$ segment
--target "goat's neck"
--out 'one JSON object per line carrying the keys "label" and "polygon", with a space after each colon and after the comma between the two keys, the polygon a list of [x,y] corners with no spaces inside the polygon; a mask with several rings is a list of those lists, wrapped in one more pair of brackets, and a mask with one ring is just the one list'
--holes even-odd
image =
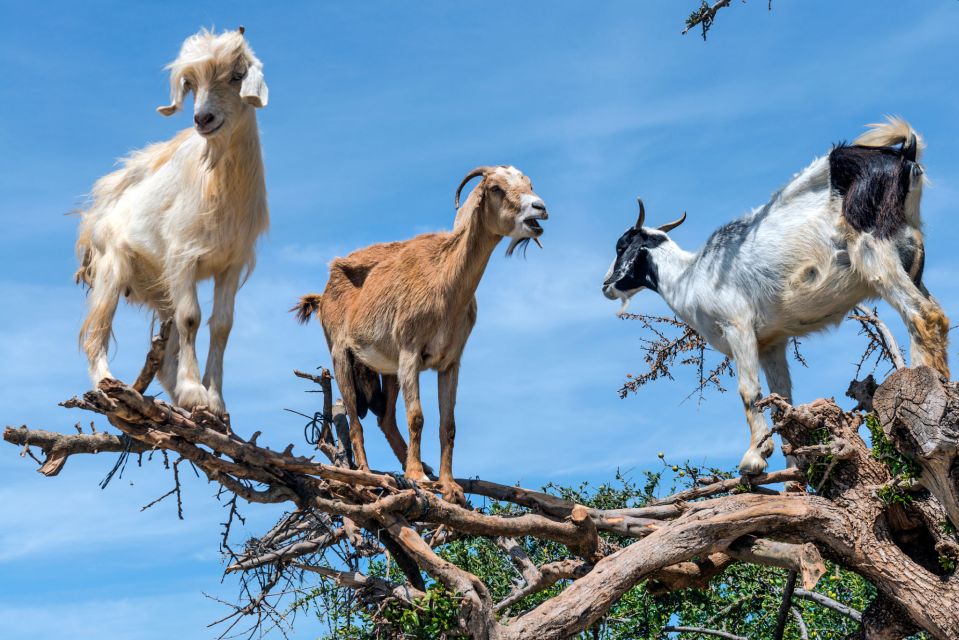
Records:
{"label": "goat's neck", "polygon": [[[258,192],[265,195],[265,184],[261,150],[255,112],[252,106],[237,116],[239,120],[228,137],[208,139],[204,154],[208,169],[204,190],[204,194],[213,206],[227,204],[226,200],[248,203],[257,199],[251,196]],[[265,213],[265,201],[253,203]],[[231,211],[239,215],[246,215],[247,211]]]}
{"label": "goat's neck", "polygon": [[451,241],[446,247],[441,259],[442,268],[440,274],[444,290],[454,297],[454,304],[466,304],[474,296],[492,253],[502,237],[488,230],[481,220],[479,211],[473,211],[452,233]]}
{"label": "goat's neck", "polygon": [[693,315],[691,306],[694,302],[692,294],[693,283],[689,276],[688,270],[695,260],[695,254],[685,251],[670,240],[655,249],[654,259],[657,275],[657,286],[659,294],[675,313],[688,322]]}

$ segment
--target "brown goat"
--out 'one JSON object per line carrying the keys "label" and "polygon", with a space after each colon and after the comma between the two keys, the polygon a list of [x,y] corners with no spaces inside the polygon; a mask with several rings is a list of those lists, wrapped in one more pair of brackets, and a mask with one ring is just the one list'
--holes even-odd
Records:
{"label": "brown goat", "polygon": [[454,408],[461,355],[476,320],[475,292],[493,251],[503,236],[512,238],[507,255],[522,243],[537,239],[544,231],[537,221],[548,217],[544,203],[533,191],[530,180],[517,169],[506,166],[476,168],[464,178],[456,192],[457,207],[461,190],[474,176],[483,178],[458,212],[454,231],[419,235],[407,241],[373,245],[331,262],[329,280],[323,295],[308,294],[292,309],[304,324],[312,314],[318,314],[332,355],[334,371],[350,421],[350,435],[357,466],[368,469],[360,420],[368,408],[384,418],[380,424],[397,456],[402,458],[406,446],[396,428],[394,412],[398,384],[406,405],[410,445],[405,454],[406,478],[418,482],[428,481],[419,455],[423,418],[420,400],[419,373],[427,368],[438,371],[441,453],[439,485],[445,500],[464,502],[463,490],[452,479],[452,455],[455,432]]}

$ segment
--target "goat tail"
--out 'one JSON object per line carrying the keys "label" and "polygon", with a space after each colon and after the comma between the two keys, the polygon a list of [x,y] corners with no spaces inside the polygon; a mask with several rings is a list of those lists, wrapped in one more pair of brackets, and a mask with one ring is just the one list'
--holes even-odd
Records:
{"label": "goat tail", "polygon": [[112,333],[112,322],[114,307],[102,304],[93,304],[82,324],[78,338],[79,345],[82,351],[92,358],[100,348],[105,352],[109,344]]}
{"label": "goat tail", "polygon": [[307,324],[311,316],[319,314],[322,297],[320,294],[308,294],[301,297],[298,303],[292,307],[289,311],[295,314],[297,321],[302,324]]}
{"label": "goat tail", "polygon": [[84,224],[85,220],[81,221],[79,236],[76,245],[76,254],[80,261],[80,265],[74,275],[76,284],[92,289],[94,274],[94,265],[95,251],[91,237],[91,232],[88,225]]}
{"label": "goat tail", "polygon": [[908,160],[917,162],[921,153],[925,146],[923,139],[912,127],[907,121],[897,116],[886,116],[886,122],[868,124],[869,130],[854,141],[855,145],[867,147],[888,147],[896,145],[902,145],[901,151]]}

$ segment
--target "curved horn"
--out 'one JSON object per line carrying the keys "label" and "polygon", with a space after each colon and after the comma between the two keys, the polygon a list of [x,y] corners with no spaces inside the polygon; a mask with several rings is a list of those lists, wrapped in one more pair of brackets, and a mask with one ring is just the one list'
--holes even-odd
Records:
{"label": "curved horn", "polygon": [[455,195],[454,205],[457,210],[460,206],[459,201],[461,192],[464,186],[472,179],[479,176],[485,176],[488,171],[492,168],[488,166],[479,166],[470,171],[463,179],[457,189]]}
{"label": "curved horn", "polygon": [[640,197],[637,197],[637,200],[639,208],[639,214],[638,219],[635,225],[635,230],[640,230],[643,225],[645,218],[645,209],[643,201]]}
{"label": "curved horn", "polygon": [[684,212],[681,217],[674,221],[663,225],[657,228],[660,230],[667,233],[673,229],[677,227],[685,221],[686,217],[686,212]]}

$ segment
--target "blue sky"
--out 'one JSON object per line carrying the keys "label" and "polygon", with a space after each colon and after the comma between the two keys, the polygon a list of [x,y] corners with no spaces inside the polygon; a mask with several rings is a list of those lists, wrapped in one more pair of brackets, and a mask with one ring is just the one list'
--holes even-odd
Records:
{"label": "blue sky", "polygon": [[[80,206],[91,185],[124,153],[190,125],[188,112],[167,120],[153,111],[169,100],[162,66],[175,56],[181,40],[201,27],[233,28],[240,23],[265,66],[271,104],[259,113],[273,225],[260,247],[257,271],[238,296],[237,319],[226,358],[226,399],[238,430],[262,430],[271,447],[302,441],[302,420],[282,409],[313,410],[316,399],[289,371],[329,363],[319,326],[297,327],[286,311],[297,295],[324,287],[328,260],[358,247],[452,226],[454,190],[463,174],[478,164],[512,163],[529,175],[550,209],[542,252],[532,246],[526,259],[493,258],[478,291],[479,319],[465,353],[459,391],[455,472],[528,485],[610,479],[618,468],[632,472],[657,466],[656,452],[726,467],[736,464],[748,439],[738,399],[712,393],[702,405],[684,400],[693,383],[687,374],[621,401],[616,394],[626,373],[642,369],[638,324],[615,319],[616,304],[601,297],[600,284],[620,232],[635,220],[634,197],[642,194],[653,223],[690,213],[673,238],[693,249],[718,225],[760,203],[817,155],[889,112],[904,115],[927,138],[927,284],[954,318],[959,316],[955,253],[959,87],[954,83],[959,2],[776,2],[771,13],[758,1],[725,10],[706,44],[695,34],[679,36],[689,2],[360,3],[40,2],[0,4],[0,62],[4,84],[0,133],[0,248],[10,268],[0,278],[0,405],[4,424],[63,430],[90,418],[55,406],[89,385],[76,341],[85,295],[72,282],[76,218],[62,214]],[[58,478],[46,479],[6,444],[0,452],[0,627],[3,638],[211,638],[205,625],[223,613],[202,592],[230,598],[236,585],[219,579],[218,526],[225,514],[209,484],[188,480],[182,522],[169,501],[142,513],[138,509],[169,489],[172,479],[158,464],[131,466],[103,492],[96,485],[114,460],[105,456],[72,459]],[[794,367],[797,400],[843,394],[862,342],[848,325],[805,342],[809,370]],[[120,309],[113,372],[128,380],[137,373],[147,343],[148,317],[142,310]],[[434,375],[424,375],[426,460],[438,459]],[[374,466],[396,465],[373,423],[366,442]],[[246,534],[262,532],[277,511],[249,506]],[[635,299],[631,310],[662,313],[665,306],[650,292]],[[296,637],[311,637],[321,626],[304,620]],[[900,321],[885,314],[904,344]]]}

